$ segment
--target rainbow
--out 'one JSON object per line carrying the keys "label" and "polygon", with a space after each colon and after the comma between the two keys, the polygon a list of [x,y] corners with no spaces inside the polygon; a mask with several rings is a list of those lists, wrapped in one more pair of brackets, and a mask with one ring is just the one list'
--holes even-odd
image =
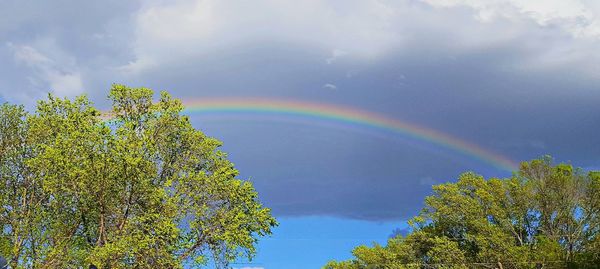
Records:
{"label": "rainbow", "polygon": [[186,113],[241,113],[246,114],[250,113],[271,114],[289,117],[297,116],[336,122],[340,123],[374,128],[385,131],[390,131],[414,139],[452,150],[491,165],[502,170],[511,171],[517,167],[516,163],[508,158],[481,147],[477,145],[426,127],[388,117],[384,115],[355,108],[329,104],[292,100],[257,98],[204,98],[200,99],[183,99]]}

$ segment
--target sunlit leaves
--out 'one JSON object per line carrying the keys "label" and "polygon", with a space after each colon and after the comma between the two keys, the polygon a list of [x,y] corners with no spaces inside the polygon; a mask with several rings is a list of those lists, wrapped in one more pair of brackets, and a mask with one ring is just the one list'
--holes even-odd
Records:
{"label": "sunlit leaves", "polygon": [[328,263],[324,268],[540,268],[564,268],[568,267],[595,268],[600,262],[600,174],[592,171],[588,174],[567,164],[552,165],[552,161],[548,156],[541,159],[522,163],[520,169],[513,177],[505,179],[485,179],[481,176],[470,172],[461,175],[457,182],[433,186],[433,194],[425,199],[425,206],[420,214],[408,222],[414,230],[405,237],[392,238],[385,247],[376,245],[372,247],[360,246],[353,251],[355,258],[349,261]]}
{"label": "sunlit leaves", "polygon": [[4,228],[0,237],[0,253],[9,257],[14,268],[80,268],[93,263],[101,268],[181,268],[184,264],[201,265],[210,260],[221,266],[240,256],[253,257],[257,236],[268,235],[276,223],[268,209],[259,204],[257,194],[250,183],[237,179],[238,172],[218,148],[222,143],[194,129],[186,116],[181,115],[183,105],[163,91],[155,103],[152,90],[114,85],[109,97],[114,102],[110,120],[103,120],[99,113],[85,97],[79,97],[74,100],[62,99],[51,96],[47,100],[39,102],[36,112],[28,115],[19,107],[8,105],[0,106],[0,142],[3,146],[0,152],[0,182],[4,187],[1,191],[0,223]]}

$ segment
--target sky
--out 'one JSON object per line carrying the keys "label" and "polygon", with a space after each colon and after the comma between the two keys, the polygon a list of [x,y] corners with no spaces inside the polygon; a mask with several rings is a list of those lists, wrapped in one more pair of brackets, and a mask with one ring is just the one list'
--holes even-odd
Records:
{"label": "sky", "polygon": [[[600,2],[591,0],[391,0],[324,0],[290,1],[286,0],[228,1],[207,0],[87,1],[37,1],[2,0],[0,6],[0,100],[32,106],[49,92],[66,98],[86,93],[100,109],[110,107],[106,97],[112,83],[168,91],[184,101],[209,99],[266,100],[341,108],[363,115],[372,115],[411,127],[415,133],[325,117],[295,113],[243,111],[233,112],[188,112],[195,127],[223,141],[223,147],[244,178],[253,182],[264,205],[271,208],[280,223],[273,236],[260,241],[258,255],[251,263],[235,265],[239,268],[318,268],[328,260],[349,258],[354,245],[385,242],[393,231],[406,229],[406,221],[417,214],[432,185],[455,180],[464,171],[474,171],[489,177],[511,176],[511,171],[498,166],[496,162],[482,157],[484,153],[517,162],[549,154],[559,161],[590,169],[600,167],[600,96]],[[461,143],[443,143],[441,136]],[[467,144],[480,151],[464,151]],[[423,134],[438,134],[432,139]]]}

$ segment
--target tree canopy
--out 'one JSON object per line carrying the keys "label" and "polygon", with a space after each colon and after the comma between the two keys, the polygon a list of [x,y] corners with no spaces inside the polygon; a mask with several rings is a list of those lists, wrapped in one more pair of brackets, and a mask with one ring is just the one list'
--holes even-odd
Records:
{"label": "tree canopy", "polygon": [[58,98],[49,94],[48,100],[38,102],[36,112],[28,113],[22,106],[6,104],[0,106],[0,225],[0,255],[6,257],[12,268],[86,268],[91,264],[101,268],[182,268],[186,266],[199,266],[210,261],[223,266],[240,256],[251,258],[255,253],[255,245],[259,237],[270,234],[273,226],[278,225],[268,209],[261,204],[251,183],[237,178],[238,172],[220,149],[221,142],[193,128],[187,116],[181,114],[183,105],[164,91],[157,101],[153,101],[153,91],[145,88],[131,88],[121,85],[113,85],[109,95],[112,105],[110,117],[103,116],[86,97],[78,97],[73,100]]}
{"label": "tree canopy", "polygon": [[399,235],[389,239],[387,245],[359,246],[352,251],[354,259],[339,262],[331,261],[324,268],[332,269],[369,268],[577,268],[597,268],[600,264],[600,172],[586,172],[569,164],[554,164],[549,156],[521,164],[520,169],[509,178],[496,178],[486,179],[472,172],[462,174],[455,183],[449,183],[433,186],[433,194],[425,199],[425,205],[420,214],[409,221],[411,232],[405,236]]}

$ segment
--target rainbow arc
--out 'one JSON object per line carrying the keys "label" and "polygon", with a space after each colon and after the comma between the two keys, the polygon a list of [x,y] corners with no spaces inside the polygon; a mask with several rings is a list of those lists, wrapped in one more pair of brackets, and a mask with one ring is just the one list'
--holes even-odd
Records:
{"label": "rainbow arc", "polygon": [[517,167],[517,163],[502,155],[472,143],[427,127],[389,117],[384,115],[351,107],[330,104],[302,101],[265,98],[204,98],[200,99],[182,99],[186,113],[204,113],[229,114],[233,113],[248,114],[271,114],[289,118],[296,117],[305,117],[312,120],[322,120],[345,124],[374,128],[383,131],[396,133],[396,134],[442,147],[486,163],[503,170],[512,171]]}

